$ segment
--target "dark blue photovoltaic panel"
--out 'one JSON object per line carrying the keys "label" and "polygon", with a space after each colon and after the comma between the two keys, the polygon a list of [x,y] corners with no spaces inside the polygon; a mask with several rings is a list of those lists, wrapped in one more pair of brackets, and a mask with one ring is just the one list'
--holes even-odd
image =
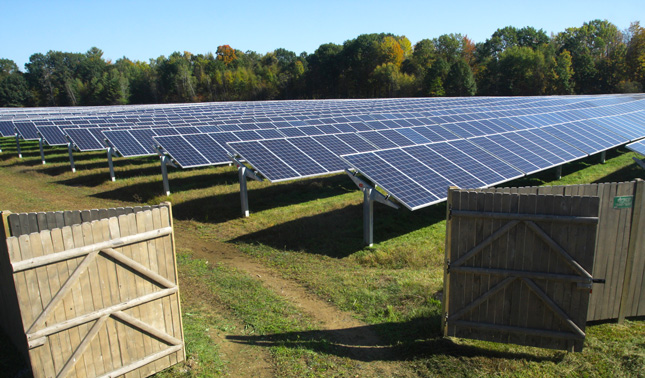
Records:
{"label": "dark blue photovoltaic panel", "polygon": [[315,126],[301,126],[300,128],[299,126],[300,131],[304,132],[305,134],[311,136],[318,135],[322,135],[325,133],[324,132]]}
{"label": "dark blue photovoltaic panel", "polygon": [[273,154],[257,141],[248,141],[246,142],[235,142],[229,143],[229,146],[235,150],[243,159],[252,164],[255,169],[272,182],[295,178],[300,176],[295,170],[291,168]]}
{"label": "dark blue photovoltaic panel", "polygon": [[428,145],[428,147],[452,163],[462,168],[481,181],[487,186],[505,181],[505,177],[497,173],[479,162],[479,157],[476,159],[452,145],[449,143],[454,143],[458,141],[454,141],[452,142],[443,142],[432,145]]}
{"label": "dark blue photovoltaic panel", "polygon": [[306,134],[296,127],[289,127],[287,128],[281,128],[280,131],[281,132],[288,137],[294,137],[305,136]]}
{"label": "dark blue photovoltaic panel", "polygon": [[33,122],[29,121],[14,121],[14,125],[21,137],[25,140],[36,140],[41,139],[37,132],[37,130]]}
{"label": "dark blue photovoltaic panel", "polygon": [[6,137],[10,137],[15,135],[15,131],[14,129],[13,122],[11,121],[0,121],[0,136]]}
{"label": "dark blue photovoltaic panel", "polygon": [[255,131],[256,133],[260,135],[262,139],[267,139],[284,138],[285,136],[282,132],[275,129],[260,129]]}
{"label": "dark blue photovoltaic panel", "polygon": [[365,140],[354,133],[348,134],[340,134],[336,135],[336,137],[349,145],[354,149],[359,152],[364,152],[376,150],[377,148],[373,145]]}
{"label": "dark blue photovoltaic panel", "polygon": [[389,193],[411,210],[438,200],[431,192],[420,185],[414,182],[402,172],[388,163],[381,159],[373,152],[343,156],[343,159],[352,167],[356,169]]}
{"label": "dark blue photovoltaic panel", "polygon": [[288,141],[295,146],[308,156],[324,167],[327,171],[332,172],[342,171],[345,167],[345,164],[338,156],[327,149],[320,144],[311,137],[302,137],[298,138],[292,138]]}
{"label": "dark blue photovoltaic panel", "polygon": [[232,132],[223,132],[219,133],[213,133],[207,134],[212,138],[229,152],[233,152],[233,151],[228,144],[230,142],[240,141],[240,139],[235,136]]}
{"label": "dark blue photovoltaic panel", "polygon": [[415,130],[415,128],[404,128],[400,129],[395,130],[404,136],[415,144],[424,144],[433,142],[441,140],[443,140],[443,138],[442,138],[438,140],[431,140],[427,138]]}
{"label": "dark blue photovoltaic panel", "polygon": [[399,147],[394,143],[380,134],[376,131],[369,131],[365,132],[361,132],[356,134],[358,135],[366,140],[370,143],[376,146],[380,149],[397,148],[395,147]]}
{"label": "dark blue photovoltaic panel", "polygon": [[363,122],[353,122],[349,124],[350,126],[358,131],[368,131],[372,129]]}
{"label": "dark blue photovoltaic panel", "polygon": [[[414,146],[405,148],[404,151],[423,163],[435,171],[440,173],[444,177],[455,185],[461,188],[478,188],[486,186],[486,184],[476,178],[466,170],[462,168],[428,147],[433,145],[425,145],[423,146]],[[437,143],[438,144],[444,144],[447,142]]]}
{"label": "dark blue photovoltaic panel", "polygon": [[397,146],[402,147],[413,145],[417,144],[416,143],[399,133],[395,130],[382,130],[378,132],[378,133],[382,135],[396,144]]}
{"label": "dark blue photovoltaic panel", "polygon": [[251,130],[247,130],[245,131],[240,131],[232,132],[239,140],[244,141],[258,140],[263,139],[260,134],[257,133],[257,131]]}
{"label": "dark blue photovoltaic panel", "polygon": [[538,144],[534,143],[528,139],[523,137],[520,133],[521,131],[516,132],[504,134],[504,137],[525,148],[541,158],[549,162],[549,166],[559,165],[565,162],[564,159],[554,154],[546,149],[550,146],[542,146]]}
{"label": "dark blue photovoltaic panel", "polygon": [[[351,147],[346,143],[341,140],[335,135],[323,135],[311,137],[319,143],[324,146],[338,156],[346,154],[350,154],[358,152],[357,150]],[[339,134],[339,136],[343,134]]]}
{"label": "dark blue photovoltaic panel", "polygon": [[[524,173],[520,171],[506,162],[493,155],[474,144],[466,140],[458,140],[456,141],[446,142],[451,146],[460,152],[466,154],[476,162],[480,163],[490,169],[495,174],[491,174],[480,168],[475,164],[468,170],[481,180],[490,185],[524,176]],[[501,176],[502,180],[500,181],[497,176]],[[431,144],[430,148],[433,148]]]}
{"label": "dark blue photovoltaic panel", "polygon": [[341,132],[340,130],[333,125],[319,125],[318,128],[326,134],[336,134]]}
{"label": "dark blue photovoltaic panel", "polygon": [[573,160],[587,156],[585,152],[579,150],[557,138],[540,129],[531,130],[518,131],[519,134],[533,142],[542,146],[547,146],[550,151],[567,161]]}
{"label": "dark blue photovoltaic panel", "polygon": [[453,140],[458,138],[455,134],[451,133],[442,127],[437,125],[435,126],[423,126],[410,128],[424,137],[433,142],[436,142],[449,140]]}
{"label": "dark blue photovoltaic panel", "polygon": [[591,140],[568,128],[563,123],[558,125],[550,126],[541,129],[582,151],[588,154],[592,154],[604,150],[600,144],[593,140]]}
{"label": "dark blue photovoltaic panel", "polygon": [[207,134],[190,134],[184,135],[184,139],[197,149],[205,158],[207,158],[210,164],[225,164],[231,162],[231,160],[227,152],[227,150]]}
{"label": "dark blue photovoltaic panel", "polygon": [[542,169],[523,157],[519,154],[528,152],[520,146],[515,145],[515,148],[507,143],[503,143],[501,144],[494,141],[493,136],[476,137],[468,140],[474,143],[503,160],[527,174],[531,174]]}
{"label": "dark blue photovoltaic panel", "polygon": [[113,147],[124,157],[129,157],[149,155],[151,153],[140,144],[136,140],[128,130],[107,130],[102,132]]}
{"label": "dark blue photovoltaic panel", "polygon": [[444,177],[402,150],[398,149],[376,151],[376,155],[380,157],[407,175],[410,179],[419,184],[428,191],[438,200],[446,197],[448,188],[453,184]]}
{"label": "dark blue photovoltaic panel", "polygon": [[67,145],[68,142],[63,132],[59,126],[37,126],[38,130],[43,137],[46,143],[51,146],[60,145]]}
{"label": "dark blue photovoltaic panel", "polygon": [[460,138],[465,138],[483,135],[483,132],[475,129],[464,124],[447,123],[440,126],[455,134]]}
{"label": "dark blue photovoltaic panel", "polygon": [[608,117],[604,118],[596,118],[589,121],[594,124],[599,126],[605,130],[632,140],[636,139],[644,134],[639,131],[637,127],[629,126],[619,121],[614,117]]}
{"label": "dark blue photovoltaic panel", "polygon": [[329,172],[301,151],[295,146],[291,144],[285,139],[274,139],[262,141],[260,143],[294,170],[298,172],[299,175],[304,177],[307,176],[318,175]]}
{"label": "dark blue photovoltaic panel", "polygon": [[513,129],[520,130],[531,128],[535,127],[534,126],[524,121],[519,117],[504,117],[506,118],[501,118],[498,120],[512,127]]}
{"label": "dark blue photovoltaic panel", "polygon": [[625,147],[644,156],[645,156],[645,139],[642,139],[642,140],[629,144]]}
{"label": "dark blue photovoltaic panel", "polygon": [[209,160],[202,156],[196,148],[184,139],[184,137],[180,135],[172,135],[168,136],[159,136],[155,138],[156,142],[166,151],[170,154],[175,161],[183,168],[203,166],[210,165]]}
{"label": "dark blue photovoltaic panel", "polygon": [[98,140],[95,137],[88,129],[65,129],[66,134],[69,136],[73,143],[79,150],[84,151],[88,151],[103,150],[107,148]]}
{"label": "dark blue photovoltaic panel", "polygon": [[200,133],[207,133],[218,132],[222,131],[220,127],[219,126],[211,125],[204,125],[206,126],[201,126],[197,127]]}
{"label": "dark blue photovoltaic panel", "polygon": [[140,145],[146,150],[148,154],[155,154],[156,150],[154,149],[155,143],[153,137],[157,135],[155,131],[151,129],[132,129],[128,131]]}

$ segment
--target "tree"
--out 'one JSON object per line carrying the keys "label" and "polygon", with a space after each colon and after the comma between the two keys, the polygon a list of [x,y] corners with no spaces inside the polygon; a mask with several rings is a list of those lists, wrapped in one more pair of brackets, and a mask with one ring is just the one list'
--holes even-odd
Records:
{"label": "tree", "polygon": [[444,86],[446,96],[473,96],[476,92],[476,82],[471,68],[465,60],[461,59],[452,64],[446,77]]}
{"label": "tree", "polygon": [[228,45],[220,45],[222,46],[218,46],[216,54],[217,55],[217,59],[221,61],[227,66],[231,64],[237,60],[237,58],[235,50],[233,49]]}

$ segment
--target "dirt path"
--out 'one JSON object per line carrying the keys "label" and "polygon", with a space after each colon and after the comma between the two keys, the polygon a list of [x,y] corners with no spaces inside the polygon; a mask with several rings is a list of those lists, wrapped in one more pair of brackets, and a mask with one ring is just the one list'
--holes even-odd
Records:
{"label": "dirt path", "polygon": [[[239,251],[232,245],[215,241],[200,239],[194,227],[188,222],[177,221],[175,225],[175,235],[178,246],[191,249],[197,257],[219,262],[232,266],[260,280],[263,285],[287,300],[318,323],[321,331],[329,331],[333,336],[333,343],[341,347],[346,347],[351,354],[350,358],[367,363],[363,366],[369,370],[373,370],[373,374],[364,374],[368,376],[378,376],[385,371],[391,370],[383,360],[387,360],[390,353],[388,348],[380,347],[381,343],[378,336],[368,328],[367,324],[356,319],[349,313],[343,311],[312,294],[296,282],[282,278],[276,271],[259,263],[252,258]],[[236,348],[232,345],[226,345],[226,348]],[[238,344],[233,341],[227,344]]]}

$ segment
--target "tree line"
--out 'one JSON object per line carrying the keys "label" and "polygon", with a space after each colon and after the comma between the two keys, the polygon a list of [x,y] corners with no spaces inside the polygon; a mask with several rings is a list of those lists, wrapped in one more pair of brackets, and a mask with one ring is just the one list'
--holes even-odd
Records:
{"label": "tree line", "polygon": [[433,39],[424,39],[413,45],[406,37],[386,33],[361,35],[342,44],[324,43],[312,54],[292,52],[281,48],[263,55],[252,51],[240,51],[228,45],[219,46],[214,54],[175,53],[144,62],[122,58],[114,62],[104,59],[102,50],[93,47],[85,53],[53,52],[32,54],[23,72],[11,59],[0,59],[0,106],[76,106],[250,100],[454,96],[515,96],[642,92],[645,81],[645,29],[636,21],[624,32],[606,20],[594,20],[550,36],[541,29],[506,27],[497,30],[485,42],[475,43],[462,34],[445,34]]}

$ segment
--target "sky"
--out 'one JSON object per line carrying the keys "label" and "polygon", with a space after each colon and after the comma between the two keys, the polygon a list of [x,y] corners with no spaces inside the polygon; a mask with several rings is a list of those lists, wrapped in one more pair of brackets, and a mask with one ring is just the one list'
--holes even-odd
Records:
{"label": "sky", "polygon": [[420,40],[436,38],[443,34],[458,33],[466,35],[475,42],[483,42],[499,28],[507,26],[522,27],[529,26],[546,31],[550,35],[595,19],[608,20],[622,30],[628,28],[631,22],[645,20],[645,1],[641,0],[574,0],[540,0],[536,1],[514,0],[463,0],[459,1],[405,0],[302,0],[298,1],[276,0],[213,0],[157,1],[119,0],[40,0],[0,0],[0,58],[12,59],[22,71],[32,54],[53,51],[83,53],[96,46],[104,52],[103,58],[115,61],[123,57],[133,60],[146,61],[178,51],[196,54],[215,53],[218,46],[227,44],[238,50],[264,54],[281,47],[296,53],[314,53],[319,46],[326,43],[341,44],[362,34],[383,32],[407,37],[413,45]]}

